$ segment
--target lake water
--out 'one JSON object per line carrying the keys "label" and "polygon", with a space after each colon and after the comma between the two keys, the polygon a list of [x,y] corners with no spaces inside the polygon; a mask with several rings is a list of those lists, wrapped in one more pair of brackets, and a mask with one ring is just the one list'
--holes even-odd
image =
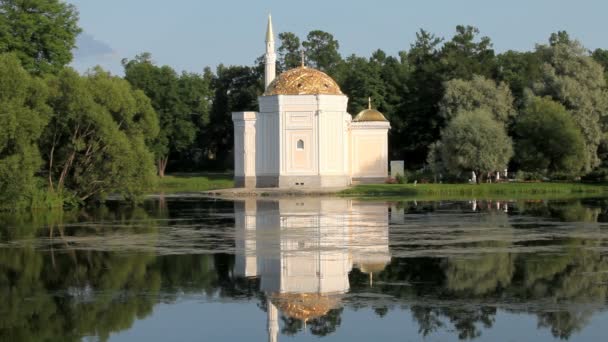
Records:
{"label": "lake water", "polygon": [[307,341],[320,339],[324,341],[447,341],[464,340],[487,341],[606,341],[608,333],[608,199],[412,202],[367,201],[326,198],[252,199],[233,201],[174,196],[147,201],[143,207],[132,208],[113,201],[104,207],[73,212],[30,215],[0,214],[0,341]]}

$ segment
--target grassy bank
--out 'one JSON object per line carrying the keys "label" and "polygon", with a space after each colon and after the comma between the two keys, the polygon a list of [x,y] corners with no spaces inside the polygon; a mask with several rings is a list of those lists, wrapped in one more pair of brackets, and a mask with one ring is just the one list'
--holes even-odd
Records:
{"label": "grassy bank", "polygon": [[482,184],[389,184],[359,185],[341,192],[339,195],[359,197],[390,197],[420,199],[454,199],[489,198],[498,199],[509,198],[513,199],[522,198],[537,198],[600,196],[608,195],[608,185],[602,184],[560,183],[486,183]]}
{"label": "grassy bank", "polygon": [[226,188],[232,188],[234,185],[232,174],[216,173],[175,173],[161,178],[153,188],[149,189],[148,193],[167,193],[190,192],[195,192]]}

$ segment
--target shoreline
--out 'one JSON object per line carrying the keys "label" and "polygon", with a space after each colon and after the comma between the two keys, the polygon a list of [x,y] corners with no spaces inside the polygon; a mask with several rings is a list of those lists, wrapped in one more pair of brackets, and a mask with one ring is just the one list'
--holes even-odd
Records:
{"label": "shoreline", "polygon": [[482,184],[389,184],[359,185],[351,187],[333,188],[310,188],[298,189],[290,188],[286,189],[272,188],[230,188],[196,192],[206,197],[229,199],[234,199],[250,197],[270,198],[287,197],[303,197],[328,196],[368,199],[408,200],[447,200],[470,199],[551,199],[601,197],[608,195],[608,185],[602,184],[568,183],[486,183]]}

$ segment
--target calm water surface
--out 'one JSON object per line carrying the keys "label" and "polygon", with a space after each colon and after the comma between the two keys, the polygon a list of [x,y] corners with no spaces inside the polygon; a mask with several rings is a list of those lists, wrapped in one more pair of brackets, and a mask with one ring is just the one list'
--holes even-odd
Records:
{"label": "calm water surface", "polygon": [[337,341],[447,341],[464,340],[487,341],[606,341],[608,330],[608,199],[506,201],[386,202],[323,198],[226,201],[180,196],[148,201],[143,207],[131,208],[114,202],[105,207],[72,212],[30,215],[0,214],[0,341],[306,341],[310,340]]}

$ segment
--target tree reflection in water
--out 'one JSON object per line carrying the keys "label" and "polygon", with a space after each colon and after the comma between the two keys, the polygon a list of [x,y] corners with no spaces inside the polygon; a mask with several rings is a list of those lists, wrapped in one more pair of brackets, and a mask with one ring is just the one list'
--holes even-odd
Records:
{"label": "tree reflection in water", "polygon": [[[539,329],[547,329],[557,338],[567,339],[585,328],[593,315],[607,307],[608,262],[602,228],[597,224],[608,220],[608,200],[519,201],[498,203],[486,201],[409,203],[367,203],[349,200],[305,202],[297,201],[257,206],[246,215],[246,208],[239,204],[235,215],[230,202],[168,199],[161,208],[153,201],[142,208],[104,207],[76,212],[38,213],[34,215],[0,214],[0,341],[77,340],[90,335],[106,341],[112,333],[130,328],[136,320],[149,316],[157,303],[172,303],[187,294],[202,295],[211,300],[219,298],[258,302],[261,310],[269,314],[269,304],[278,307],[281,334],[292,335],[306,329],[316,336],[327,336],[341,327],[344,311],[371,307],[379,318],[406,307],[419,326],[419,333],[425,337],[439,331],[453,331],[461,339],[476,339],[494,325],[498,309],[513,313],[536,315]],[[277,299],[300,293],[311,293],[335,299],[335,305],[303,320],[280,311],[288,304]],[[166,248],[166,240],[176,230],[190,232],[196,242],[213,244],[217,241],[235,250],[201,251]],[[309,288],[301,287],[308,279],[316,279]],[[255,229],[244,227],[248,215]],[[232,241],[224,241],[226,236],[233,236]]]}

